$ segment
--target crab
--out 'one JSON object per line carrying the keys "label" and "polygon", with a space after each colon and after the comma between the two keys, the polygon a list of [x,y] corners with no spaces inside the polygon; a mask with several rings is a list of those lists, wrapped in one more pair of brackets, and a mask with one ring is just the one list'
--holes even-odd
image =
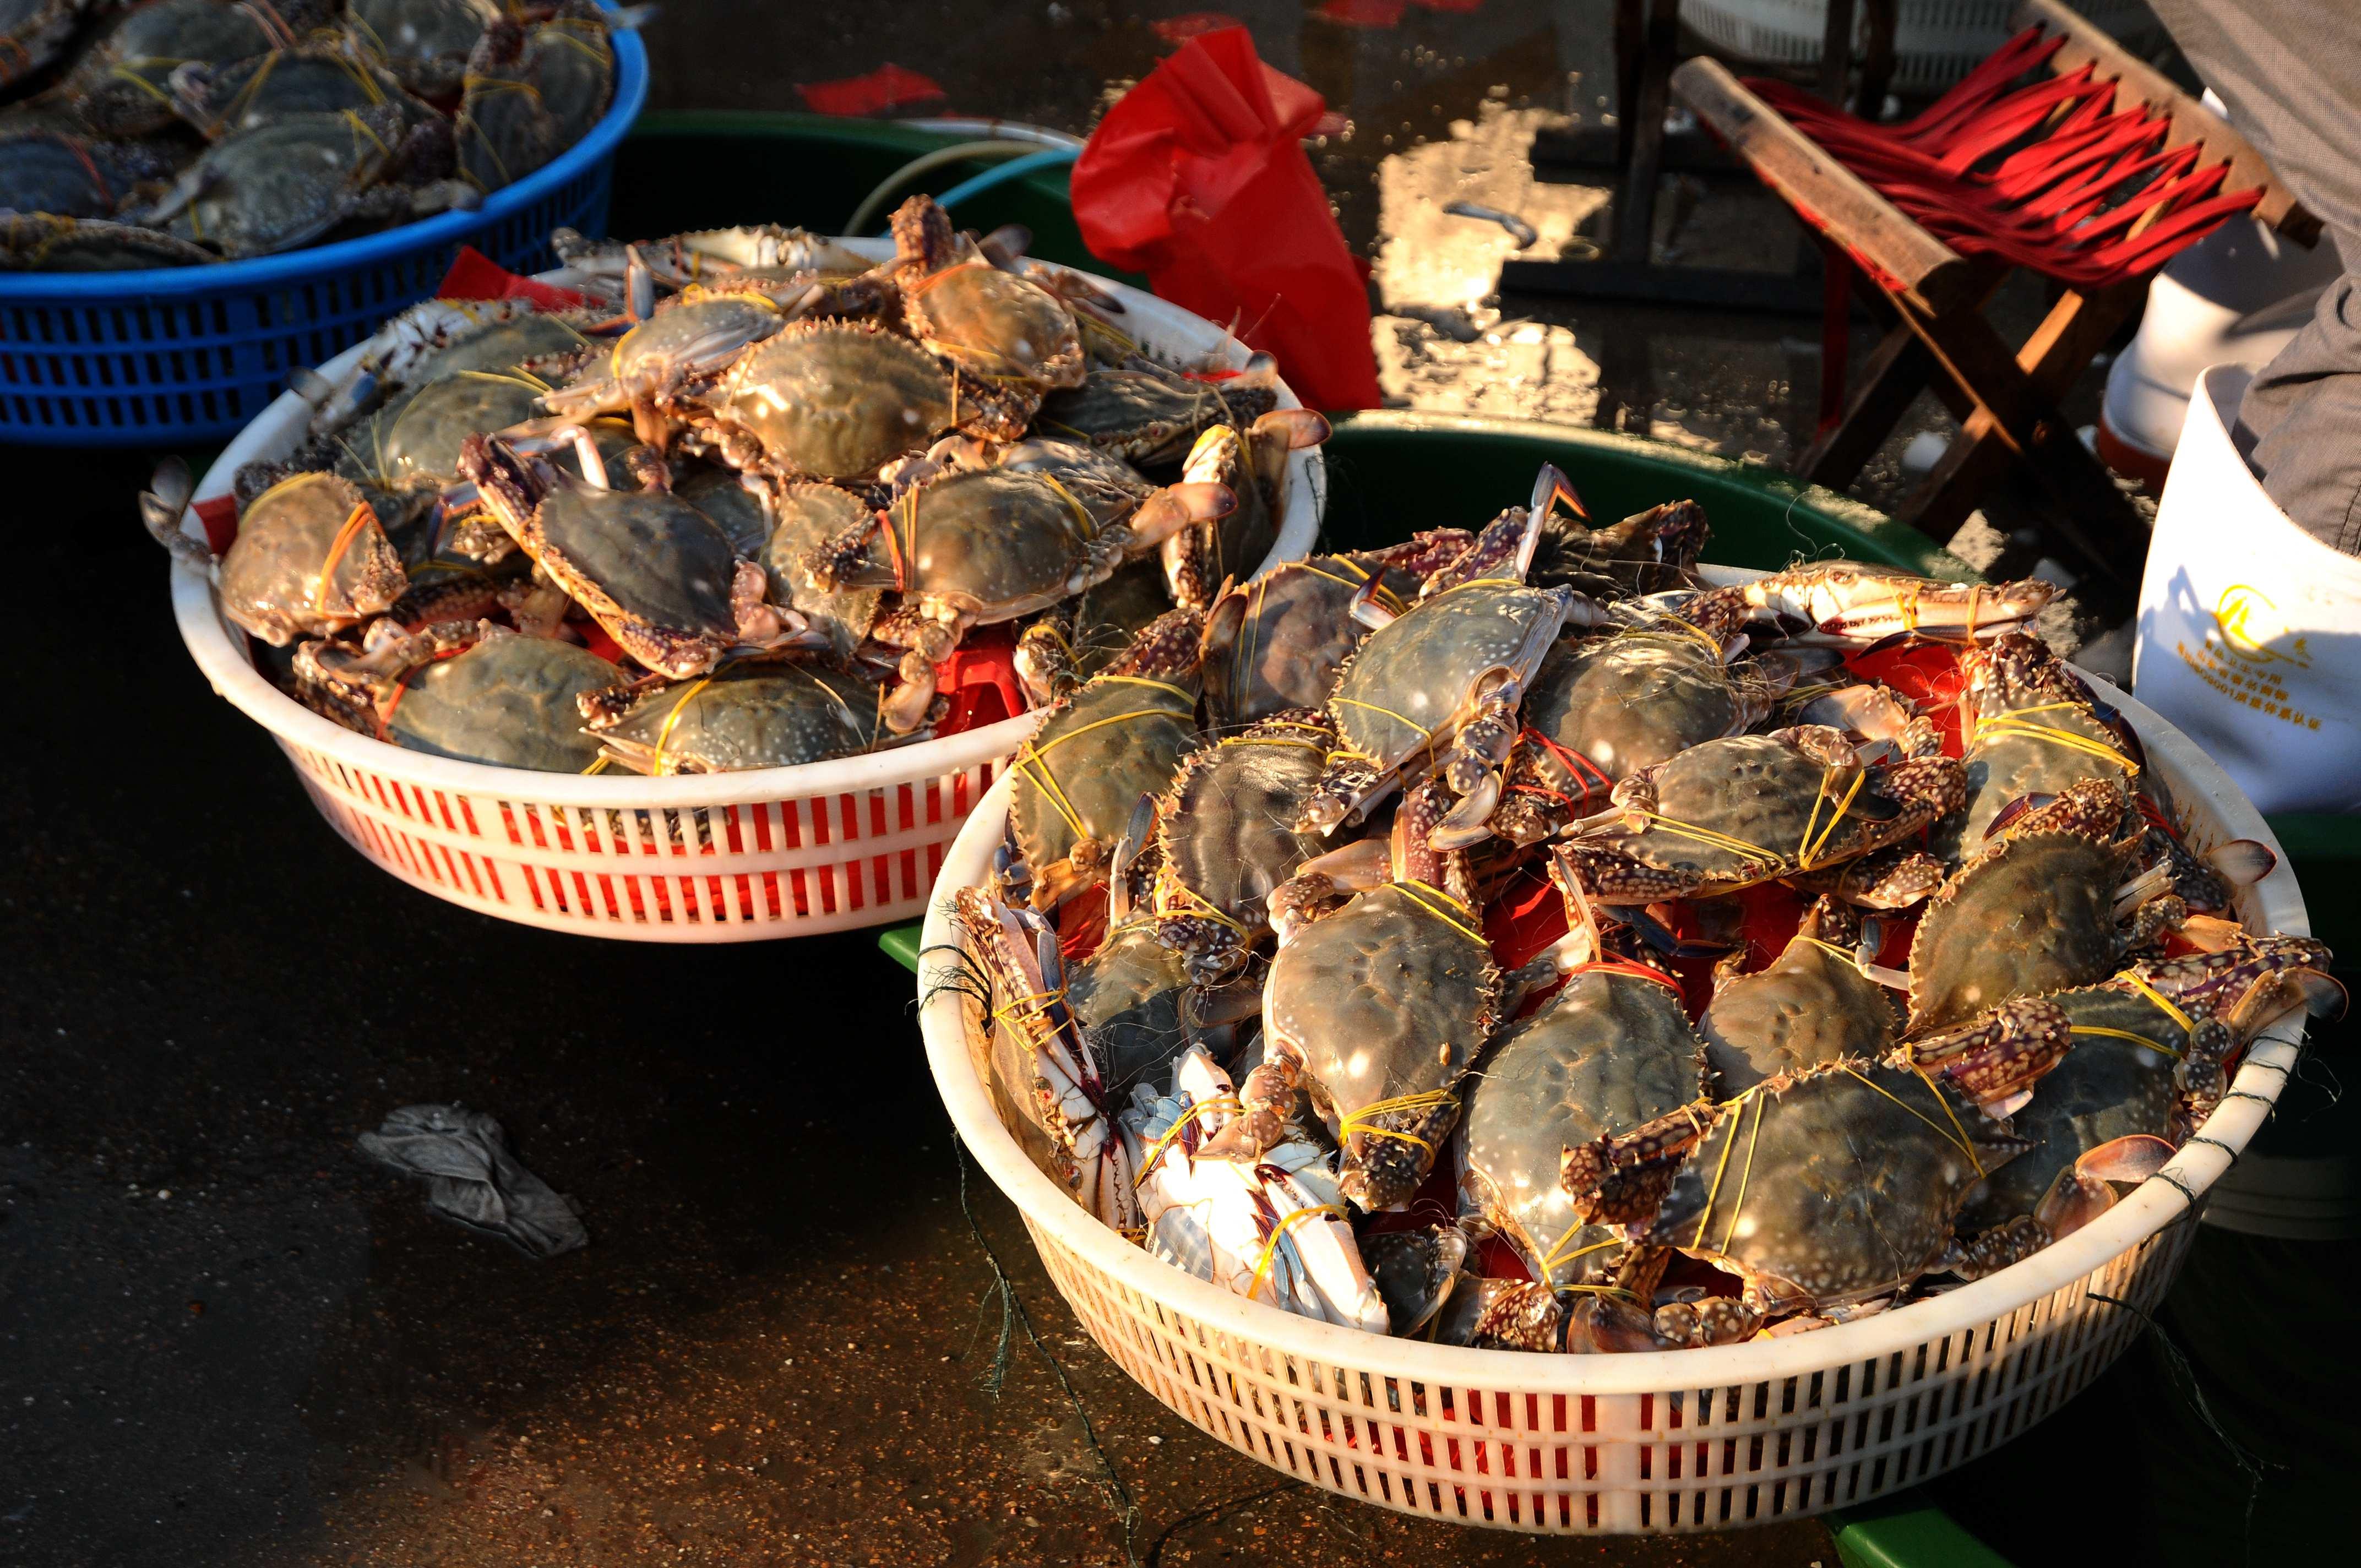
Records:
{"label": "crab", "polygon": [[25,216],[45,215],[57,220],[109,220],[132,199],[136,187],[170,179],[174,165],[161,149],[136,144],[107,142],[58,129],[32,129],[0,137],[0,207]]}
{"label": "crab", "polygon": [[[800,617],[763,603],[768,583],[761,565],[736,557],[726,536],[703,513],[661,487],[621,491],[575,479],[537,456],[521,455],[506,444],[479,434],[468,437],[459,458],[460,472],[476,487],[494,518],[553,581],[588,612],[623,651],[659,675],[680,681],[703,675],[732,650],[787,647],[807,640]],[[586,466],[599,466],[594,450],[578,455]]]}
{"label": "crab", "polygon": [[1898,1033],[1901,1016],[1886,987],[1865,972],[1858,953],[1861,925],[1849,906],[1823,897],[1809,908],[1795,936],[1770,966],[1751,973],[1740,972],[1742,948],[1716,969],[1714,995],[1697,1024],[1720,1097],[1732,1097],[1779,1073],[1812,1068],[1841,1058],[1875,1058],[1891,1050]]}
{"label": "crab", "polygon": [[172,69],[168,82],[179,115],[210,142],[290,114],[339,111],[390,104],[401,109],[405,130],[436,117],[433,108],[411,96],[390,73],[342,40],[333,44],[310,43],[218,63],[192,60]]}
{"label": "crab", "polygon": [[1894,568],[1850,561],[1827,561],[1798,565],[1738,584],[1681,597],[1676,613],[1718,637],[1726,637],[1752,622],[1767,622],[1777,636],[1794,641],[1860,648],[1904,633],[1969,641],[1990,640],[2035,615],[2057,594],[2054,586],[2037,578],[1998,584],[1957,584],[1925,578]]}
{"label": "crab", "polygon": [[1567,981],[1536,1011],[1501,1033],[1482,1057],[1465,1097],[1465,1151],[1459,1182],[1462,1221],[1488,1226],[1515,1250],[1533,1280],[1553,1289],[1605,1279],[1624,1261],[1617,1237],[1577,1218],[1557,1174],[1564,1148],[1634,1130],[1697,1100],[1705,1089],[1706,1047],[1685,1010],[1678,981],[1661,970],[1618,958],[1602,948],[1596,918],[1577,883],[1558,878],[1569,907],[1570,933],[1551,953],[1548,965]]}
{"label": "crab", "polygon": [[450,100],[461,94],[469,57],[486,28],[500,17],[498,0],[348,0],[346,22],[364,47],[371,51],[412,92],[429,100]]}
{"label": "crab", "polygon": [[1326,848],[1321,839],[1291,828],[1298,804],[1318,778],[1334,731],[1323,712],[1310,708],[1281,713],[1189,754],[1172,775],[1170,790],[1154,809],[1160,866],[1155,891],[1157,937],[1185,958],[1191,977],[1209,983],[1235,972],[1268,929],[1268,896]]}
{"label": "crab", "polygon": [[604,113],[612,93],[613,58],[603,14],[598,6],[569,0],[552,16],[534,25],[504,16],[486,26],[468,56],[456,126],[457,168],[461,176],[486,194],[520,180],[580,140]]}
{"label": "crab", "polygon": [[1148,466],[1182,461],[1202,432],[1218,423],[1250,422],[1276,406],[1277,364],[1267,355],[1256,355],[1244,369],[1221,380],[1202,380],[1141,360],[1123,368],[1093,368],[1079,387],[1049,393],[1032,421],[1034,430],[1106,452],[1135,464]]}
{"label": "crab", "polygon": [[901,602],[870,629],[878,642],[905,651],[899,665],[903,684],[888,713],[894,722],[932,700],[939,667],[972,627],[1032,614],[1104,580],[1126,560],[1143,555],[1170,533],[1202,517],[1219,515],[1233,499],[1221,487],[1180,484],[1142,501],[1122,521],[1106,526],[1072,491],[1047,474],[992,469],[953,471],[907,487],[889,505],[812,552],[807,562],[814,582],[831,592],[892,588]]}
{"label": "crab", "polygon": [[1929,839],[1935,850],[1953,865],[1980,852],[1993,821],[2006,805],[2026,795],[2055,795],[2083,779],[2109,782],[2127,800],[2136,765],[2117,733],[2099,718],[2088,689],[2038,638],[2015,629],[1963,654],[1960,712],[1970,794],[1961,814],[1940,824]]}
{"label": "crab", "polygon": [[1049,711],[1011,763],[1008,839],[1030,884],[1032,907],[1047,912],[1106,878],[1115,851],[1143,795],[1163,788],[1180,762],[1201,740],[1196,723],[1198,617],[1175,609],[1150,625],[1113,664]]}
{"label": "crab", "polygon": [[599,371],[546,392],[543,405],[559,419],[587,419],[601,413],[629,411],[642,440],[662,448],[667,436],[666,415],[674,401],[720,378],[745,350],[784,329],[796,316],[788,306],[760,291],[714,292],[697,287],[667,300],[613,343]]}
{"label": "crab", "polygon": [[332,437],[403,390],[465,371],[509,371],[585,345],[587,314],[537,312],[529,300],[493,301],[428,300],[400,313],[371,336],[359,360],[334,381],[309,368],[291,374],[291,385],[313,408],[308,429],[314,441]]}
{"label": "crab", "polygon": [[1996,818],[1993,846],[1979,859],[1950,877],[1929,901],[1913,940],[1909,963],[1911,1035],[1955,1025],[2012,998],[2038,997],[2103,980],[2187,917],[2180,898],[2131,879],[2142,839],[2120,836],[2125,810],[2119,784],[2092,778],[2077,783],[2044,806],[2026,802]]}
{"label": "crab", "polygon": [[1901,762],[1864,761],[1885,741],[1864,748],[1833,727],[1808,725],[1706,741],[1616,784],[1609,808],[1566,829],[1568,850],[1592,896],[1609,905],[1645,905],[1662,900],[1709,898],[1765,882],[1838,865],[1903,841],[1957,806],[1964,792],[1960,763],[1940,754],[1939,736],[1922,720],[1905,731]]}
{"label": "crab", "polygon": [[1546,521],[1526,580],[1539,587],[1565,586],[1598,598],[1646,595],[1696,587],[1696,565],[1711,534],[1703,507],[1692,499],[1661,504],[1605,527],[1590,528],[1578,517],[1554,516]]}
{"label": "crab", "polygon": [[2224,1063],[2263,1028],[2297,1006],[2327,1013],[2342,1003],[2342,992],[2327,975],[2330,954],[2310,938],[2272,936],[2241,939],[2231,951],[2186,955],[2140,966],[2100,984],[2067,992],[2051,999],[2064,1013],[2074,1040],[2061,1061],[2032,1088],[2027,1102],[2012,1112],[2012,1129],[2034,1146],[1981,1185],[1959,1219],[1963,1237],[1949,1261],[1952,1271],[1971,1279],[2009,1265],[2089,1223],[2114,1204],[2110,1181],[2136,1181],[2153,1174],[2212,1113],[2228,1089]]}
{"label": "crab", "polygon": [[1117,567],[1105,580],[1040,613],[1019,634],[1014,656],[1016,673],[1029,701],[1038,707],[1065,696],[1080,683],[1097,674],[1149,623],[1173,608],[1159,562],[1143,558]]}
{"label": "crab", "polygon": [[1066,979],[1056,930],[1034,910],[1004,903],[979,888],[964,888],[954,894],[950,913],[962,938],[955,959],[934,969],[933,986],[965,992],[984,1014],[985,1027],[969,1036],[978,1042],[979,1070],[1001,1113],[1035,1164],[1105,1224],[1132,1234],[1144,1228],[1135,1151],[1122,1136],[1097,1050],[1084,1035],[1065,999]]}
{"label": "crab", "polygon": [[[1207,705],[1217,728],[1248,724],[1290,708],[1324,707],[1334,690],[1339,672],[1370,630],[1352,614],[1353,602],[1375,574],[1384,579],[1370,594],[1378,608],[1397,613],[1407,608],[1401,596],[1415,593],[1420,578],[1411,571],[1391,566],[1394,553],[1327,555],[1279,564],[1248,582],[1232,582],[1217,596],[1207,614],[1204,656]],[[1451,531],[1452,554],[1466,550],[1473,536]],[[1417,548],[1415,542],[1396,550],[1406,557]]]}
{"label": "crab", "polygon": [[1121,1118],[1125,1144],[1138,1169],[1146,1247],[1158,1257],[1209,1283],[1313,1319],[1380,1334],[1392,1321],[1386,1299],[1362,1258],[1351,1226],[1344,1218],[1322,1148],[1299,1135],[1274,1146],[1251,1166],[1203,1157],[1202,1150],[1224,1127],[1235,1102],[1230,1080],[1204,1052],[1192,1047],[1173,1066],[1170,1092],[1160,1095],[1141,1085]]}
{"label": "crab", "polygon": [[[756,499],[731,471],[699,465],[695,484],[684,482],[677,491],[722,524],[748,502],[759,509],[752,522],[768,522],[768,534],[752,550],[741,550],[762,563],[767,574],[771,603],[793,609],[827,638],[839,657],[851,657],[867,636],[877,616],[884,593],[877,589],[829,590],[816,581],[808,563],[812,554],[829,541],[872,520],[873,515],[862,499],[840,488],[814,482],[790,482],[768,488],[766,502]],[[737,539],[738,530],[724,526]]]}
{"label": "crab", "polygon": [[[1404,1204],[1428,1174],[1458,1116],[1461,1081],[1500,1018],[1505,983],[1465,897],[1466,870],[1458,852],[1435,850],[1430,839],[1451,798],[1438,780],[1414,786],[1397,809],[1381,872],[1355,878],[1366,885],[1340,907],[1321,914],[1315,906],[1348,884],[1317,861],[1272,898],[1283,913],[1273,920],[1279,938],[1264,994],[1264,1059],[1241,1086],[1242,1113],[1204,1151],[1206,1157],[1254,1158],[1279,1142],[1299,1090],[1304,1090],[1341,1146],[1339,1191],[1368,1213]],[[1368,858],[1349,851],[1358,871]]]}
{"label": "crab", "polygon": [[623,241],[588,239],[570,227],[553,230],[551,246],[562,263],[607,294],[620,296],[628,288],[634,260],[650,273],[652,281],[677,291],[695,283],[748,272],[773,279],[801,275],[851,277],[871,270],[870,259],[829,239],[798,228],[764,225],[686,233],[633,245]]}
{"label": "crab", "polygon": [[120,271],[210,263],[219,258],[210,250],[139,225],[92,219],[77,220],[38,213],[0,214],[0,269],[60,272]]}
{"label": "crab", "polygon": [[309,244],[342,223],[405,221],[479,203],[477,192],[448,179],[401,184],[405,140],[400,110],[389,106],[326,113],[294,114],[230,136],[208,148],[138,220],[236,258],[266,255]]}
{"label": "crab", "polygon": [[546,384],[511,370],[457,370],[401,389],[375,412],[327,440],[336,471],[350,479],[392,490],[445,491],[457,483],[460,456],[467,441],[484,432],[502,430],[531,416]]}
{"label": "crab", "polygon": [[1742,641],[1722,642],[1669,619],[1666,630],[1632,629],[1600,637],[1560,641],[1545,655],[1524,703],[1524,723],[1506,775],[1505,798],[1490,820],[1494,834],[1521,846],[1540,842],[1601,805],[1614,785],[1637,772],[1662,764],[1691,746],[1741,733],[1766,718],[1793,678],[1792,667],[1756,661],[1732,665]]}
{"label": "crab", "polygon": [[1225,517],[1191,527],[1168,538],[1161,548],[1168,585],[1174,603],[1204,610],[1226,582],[1251,577],[1277,545],[1286,508],[1287,478],[1291,453],[1324,444],[1331,433],[1327,419],[1310,410],[1291,409],[1268,411],[1248,425],[1217,424],[1199,435],[1183,465],[1183,480],[1222,485],[1236,498],[1236,505]]}
{"label": "crab", "polygon": [[1739,1277],[1742,1290],[1735,1304],[1656,1310],[1650,1327],[1668,1343],[1717,1343],[1747,1337],[1774,1315],[1802,1314],[1806,1325],[1855,1315],[1900,1292],[1939,1266],[1953,1237],[1955,1218],[1977,1185],[2027,1146],[1946,1084],[1905,1068],[1870,1061],[1842,1060],[1769,1079],[1736,1100],[1694,1103],[1623,1135],[1565,1148],[1560,1175],[1577,1218],[1611,1227],[1626,1242],[1671,1247]]}
{"label": "crab", "polygon": [[[241,512],[236,538],[218,561],[217,587],[224,613],[245,630],[276,647],[285,647],[300,637],[333,635],[388,609],[409,587],[403,568],[369,504],[354,485],[328,474],[303,473],[288,477],[263,492]],[[181,531],[181,521],[194,488],[185,464],[173,457],[160,465],[140,501],[143,521],[151,534],[181,561],[203,572],[217,565],[204,544]]]}
{"label": "crab", "polygon": [[1461,849],[1489,835],[1487,822],[1500,796],[1501,773],[1519,729],[1518,709],[1543,659],[1577,599],[1570,589],[1529,589],[1521,579],[1547,511],[1559,499],[1572,500],[1571,487],[1556,467],[1543,466],[1528,508],[1507,510],[1462,553],[1425,578],[1418,599],[1398,618],[1378,605],[1376,583],[1364,584],[1352,612],[1376,628],[1343,668],[1326,705],[1334,718],[1340,742],[1298,817],[1298,828],[1327,834],[1365,818],[1376,805],[1405,784],[1433,773],[1446,782],[1458,803],[1435,826],[1445,836],[1437,848]]}
{"label": "crab", "polygon": [[1039,392],[1082,385],[1086,362],[1075,321],[1060,300],[1030,280],[972,251],[963,257],[948,216],[929,195],[910,196],[893,215],[890,226],[896,244],[895,271],[907,328],[925,348],[980,378],[1029,393],[1011,413],[1020,424],[1030,418]]}
{"label": "crab", "polygon": [[0,93],[42,71],[62,55],[71,42],[86,15],[97,6],[98,0],[13,0],[0,17]]}
{"label": "crab", "polygon": [[307,641],[300,648],[294,667],[297,682],[344,699],[364,721],[352,727],[408,750],[498,766],[579,774],[592,766],[599,756],[599,741],[584,732],[577,698],[618,685],[624,678],[616,666],[578,646],[549,639],[522,636],[489,621],[434,623],[410,633],[390,618],[371,623],[360,651],[333,641]]}
{"label": "crab", "polygon": [[167,128],[174,120],[174,101],[167,89],[170,72],[192,60],[215,66],[289,47],[333,17],[334,0],[280,0],[275,5],[241,4],[239,0],[149,0],[125,11],[96,39],[66,77],[58,91],[74,103],[79,116],[101,135],[129,137],[149,135]]}
{"label": "crab", "polygon": [[928,738],[926,727],[902,736],[885,732],[879,718],[882,693],[877,681],[856,667],[816,660],[785,659],[735,664],[685,685],[649,687],[617,685],[581,696],[578,707],[609,762],[643,775],[661,776],[792,766],[860,753]]}

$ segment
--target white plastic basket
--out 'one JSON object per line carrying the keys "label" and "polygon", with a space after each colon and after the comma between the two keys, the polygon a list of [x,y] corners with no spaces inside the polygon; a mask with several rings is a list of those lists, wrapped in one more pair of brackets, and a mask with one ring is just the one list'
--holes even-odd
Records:
{"label": "white plastic basket", "polygon": [[[2009,21],[2015,0],[1900,0],[1895,18],[1894,91],[1915,94],[1934,94],[1958,82],[2013,36]],[[1681,20],[1719,49],[1742,60],[1787,65],[1809,65],[1820,60],[1826,16],[1825,0],[1686,0]],[[2153,46],[2164,35],[2142,0],[2072,0],[2072,8],[2138,53]],[[1867,16],[1863,7],[1856,27],[1865,30]]]}
{"label": "white plastic basket", "polygon": [[[807,766],[662,778],[566,775],[496,767],[415,753],[344,729],[289,699],[253,667],[247,636],[225,619],[206,576],[176,563],[170,569],[174,613],[188,650],[217,692],[273,734],[324,817],[357,850],[410,884],[474,910],[546,928],[641,940],[708,942],[796,936],[885,923],[916,916],[961,823],[1038,720],[1028,714],[928,742]],[[1093,280],[1123,302],[1125,329],[1154,352],[1244,365],[1248,351],[1225,331],[1179,307],[1105,280]],[[289,392],[231,442],[197,487],[198,500],[227,493],[241,465],[291,452],[302,442],[310,407]],[[1317,532],[1325,479],[1316,447],[1290,457],[1290,497],[1272,562],[1305,556]],[[843,243],[875,258],[890,254],[890,243],[854,239]],[[324,367],[333,378],[364,352],[357,346]],[[182,527],[203,538],[192,505]],[[1301,406],[1282,385],[1280,405]]]}
{"label": "white plastic basket", "polygon": [[[1162,1264],[1096,1221],[1038,1168],[997,1117],[969,1048],[978,1010],[957,991],[936,985],[930,962],[920,975],[921,1024],[932,1072],[959,1135],[1022,1214],[1050,1277],[1098,1343],[1148,1391],[1200,1429],[1291,1476],[1348,1497],[1453,1522],[1550,1533],[1668,1533],[1727,1529],[1858,1505],[1960,1465],[2023,1431],[2093,1380],[2138,1334],[2168,1289],[2189,1245],[2188,1193],[2202,1195],[2259,1126],[2299,1053],[2301,1018],[2279,1024],[2254,1046],[2228,1099],[2168,1167],[2093,1223],[2018,1265],[1938,1297],[1820,1332],[1715,1349],[1612,1355],[1546,1355],[1451,1347],[1361,1333],[1249,1301]],[[2241,836],[2276,844],[2263,820],[2218,767],[2151,712],[2101,681],[2093,685],[2132,718],[2202,849]],[[922,940],[928,948],[959,940],[943,907],[951,890],[984,880],[1006,806],[1005,781],[982,802],[949,854]],[[2283,857],[2276,872],[2241,895],[2240,915],[2258,929],[2309,933],[2301,895]]]}

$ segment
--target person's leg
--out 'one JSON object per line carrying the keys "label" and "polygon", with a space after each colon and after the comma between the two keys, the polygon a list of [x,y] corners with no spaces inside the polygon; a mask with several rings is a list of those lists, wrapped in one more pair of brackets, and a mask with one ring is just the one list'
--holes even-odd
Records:
{"label": "person's leg", "polygon": [[2255,439],[2250,457],[2270,499],[2302,529],[2344,553],[2361,555],[2361,273],[2348,272],[2323,291],[2312,319],[2254,379],[2240,407],[2240,423]]}

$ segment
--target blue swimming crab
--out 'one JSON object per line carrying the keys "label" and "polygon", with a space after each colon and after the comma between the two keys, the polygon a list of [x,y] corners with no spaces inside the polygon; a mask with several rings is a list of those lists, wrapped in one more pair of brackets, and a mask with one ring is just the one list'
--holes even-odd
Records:
{"label": "blue swimming crab", "polygon": [[1714,995],[1698,1023],[1720,1098],[1734,1096],[1779,1073],[1808,1069],[1841,1058],[1875,1058],[1887,1054],[1897,1036],[1902,1017],[1887,987],[1866,971],[1861,952],[1861,920],[1850,907],[1824,896],[1808,910],[1795,938],[1767,967],[1752,972],[1742,972],[1743,946],[1716,969]]}
{"label": "blue swimming crab", "polygon": [[1571,486],[1554,466],[1543,466],[1528,507],[1505,510],[1462,554],[1427,576],[1415,601],[1398,617],[1379,606],[1377,583],[1367,584],[1354,602],[1354,613],[1376,628],[1343,668],[1327,705],[1340,738],[1321,779],[1298,817],[1298,828],[1325,833],[1362,819],[1394,791],[1432,774],[1445,781],[1456,804],[1434,824],[1444,836],[1439,847],[1457,849],[1483,839],[1501,789],[1501,774],[1520,728],[1517,713],[1542,661],[1578,599],[1571,589],[1531,589],[1521,581],[1545,515],[1556,500],[1572,499]]}
{"label": "blue swimming crab", "polygon": [[1202,433],[1219,423],[1250,422],[1275,407],[1279,379],[1276,361],[1258,354],[1240,371],[1219,379],[1202,379],[1141,359],[1121,367],[1091,369],[1080,387],[1049,393],[1032,421],[1036,433],[1082,444],[1145,466],[1182,461]]}
{"label": "blue swimming crab", "polygon": [[1208,708],[1217,728],[1250,723],[1290,708],[1323,707],[1334,692],[1342,666],[1370,631],[1353,613],[1354,601],[1374,575],[1382,579],[1370,595],[1378,609],[1400,615],[1426,576],[1466,550],[1474,537],[1462,530],[1433,531],[1386,551],[1314,556],[1303,561],[1280,563],[1249,581],[1233,582],[1215,599],[1206,617],[1205,672]]}
{"label": "blue swimming crab", "polygon": [[1958,584],[1926,578],[1894,568],[1850,561],[1806,563],[1734,585],[1666,597],[1677,614],[1719,638],[1750,627],[1784,641],[1861,648],[1903,633],[1962,642],[1991,640],[2034,616],[2056,595],[2055,586],[2037,578],[1996,584]]}
{"label": "blue swimming crab", "polygon": [[616,666],[578,646],[552,639],[522,636],[486,620],[434,623],[409,632],[390,618],[372,622],[359,650],[334,641],[306,641],[293,666],[297,683],[331,701],[313,704],[324,712],[341,697],[345,720],[359,731],[411,750],[498,766],[579,773],[593,766],[599,754],[599,740],[584,730],[578,698],[620,685],[625,678]]}
{"label": "blue swimming crab", "polygon": [[577,705],[609,762],[652,777],[792,766],[867,752],[928,738],[928,728],[896,736],[883,726],[881,684],[860,668],[820,659],[748,660],[684,684],[653,686],[619,684],[581,695]]}
{"label": "blue swimming crab", "polygon": [[1290,454],[1325,443],[1331,433],[1327,419],[1309,409],[1273,410],[1245,425],[1217,424],[1199,435],[1182,466],[1185,481],[1223,486],[1236,499],[1233,510],[1221,519],[1203,521],[1168,538],[1161,548],[1168,585],[1175,604],[1205,610],[1226,582],[1246,580],[1260,568],[1278,542],[1286,510]]}
{"label": "blue swimming crab", "polygon": [[[242,510],[236,539],[219,559],[215,578],[224,612],[237,625],[272,646],[283,647],[302,637],[341,632],[391,608],[408,589],[408,577],[371,505],[355,486],[330,474],[303,472],[274,484]],[[181,531],[181,520],[193,489],[185,464],[174,457],[161,465],[140,501],[143,521],[152,535],[180,559],[203,571],[215,568],[214,556],[203,543]]]}
{"label": "blue swimming crab", "polygon": [[[1466,869],[1459,852],[1435,850],[1430,841],[1451,800],[1441,782],[1430,779],[1414,787],[1398,807],[1380,867],[1356,850],[1312,862],[1273,897],[1279,944],[1264,992],[1264,1059],[1242,1085],[1243,1113],[1205,1150],[1205,1157],[1252,1159],[1279,1142],[1299,1090],[1305,1091],[1341,1146],[1339,1189],[1344,1198],[1370,1213],[1406,1202],[1431,1169],[1459,1114],[1461,1081],[1500,1019],[1505,984],[1466,898]],[[1357,883],[1362,887],[1339,907],[1331,901]]]}

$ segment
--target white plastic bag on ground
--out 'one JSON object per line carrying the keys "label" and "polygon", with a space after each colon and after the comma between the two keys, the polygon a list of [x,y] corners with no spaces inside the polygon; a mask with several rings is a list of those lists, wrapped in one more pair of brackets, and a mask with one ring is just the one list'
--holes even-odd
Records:
{"label": "white plastic bag on ground", "polygon": [[2361,812],[2361,559],[2345,555],[2296,527],[2268,497],[2234,441],[2231,426],[2252,372],[2235,366],[2215,366],[2201,377],[2159,506],[2140,596],[2134,692],[2211,753],[2263,811]]}

